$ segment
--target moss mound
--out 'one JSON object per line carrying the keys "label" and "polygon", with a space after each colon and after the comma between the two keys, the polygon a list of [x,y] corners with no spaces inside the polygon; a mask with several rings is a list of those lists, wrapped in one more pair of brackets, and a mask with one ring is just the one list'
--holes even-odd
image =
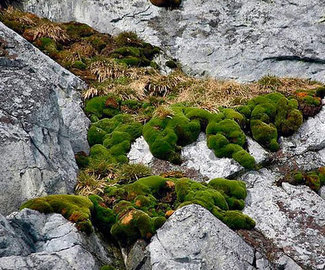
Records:
{"label": "moss mound", "polygon": [[177,163],[181,163],[180,151],[181,147],[189,144],[197,140],[198,136],[201,131],[205,131],[208,137],[208,147],[214,151],[217,157],[232,157],[246,168],[251,169],[255,166],[255,159],[246,152],[244,148],[246,141],[246,137],[238,122],[243,125],[245,124],[245,117],[238,112],[232,109],[225,109],[218,113],[211,113],[202,109],[179,106],[171,106],[172,116],[154,117],[143,127],[143,134],[150,147],[151,152],[155,157]]}
{"label": "moss mound", "polygon": [[325,167],[321,167],[316,170],[306,171],[297,171],[297,170],[289,172],[284,178],[280,180],[278,184],[280,184],[283,182],[289,182],[290,184],[297,185],[306,185],[310,187],[313,190],[317,192],[324,184],[325,186]]}
{"label": "moss mound", "polygon": [[93,213],[94,223],[104,234],[112,236],[126,246],[140,238],[149,240],[156,231],[176,209],[188,204],[199,204],[207,209],[230,227],[234,229],[244,228],[249,229],[253,228],[255,225],[254,221],[239,211],[244,208],[244,200],[246,196],[246,188],[245,183],[241,181],[221,179],[214,179],[208,184],[203,184],[184,178],[179,179],[173,178],[165,178],[158,176],[150,176],[138,180],[130,184],[110,186],[105,190],[105,194],[101,197],[93,195],[90,198],[94,205],[94,209]]}
{"label": "moss mound", "polygon": [[88,132],[88,140],[91,147],[89,158],[89,164],[93,167],[102,162],[109,163],[126,163],[128,160],[126,155],[130,149],[132,142],[142,134],[142,125],[134,120],[131,115],[123,114],[119,114],[111,118],[105,118],[93,123],[92,124]]}
{"label": "moss mound", "polygon": [[250,130],[253,138],[262,145],[272,151],[276,151],[279,149],[279,145],[277,141],[279,135],[287,136],[292,135],[301,125],[303,121],[302,113],[298,109],[298,104],[297,100],[293,98],[289,99],[278,93],[273,93],[271,94],[263,95],[252,99],[245,105],[238,108],[238,111],[244,114],[249,121],[250,125]]}
{"label": "moss mound", "polygon": [[26,202],[20,207],[20,210],[27,208],[33,209],[45,214],[52,213],[58,213],[63,215],[67,219],[75,223],[78,229],[87,233],[92,233],[92,225],[90,220],[91,216],[91,211],[93,208],[93,203],[86,197],[74,195],[49,195],[49,196],[33,199]]}

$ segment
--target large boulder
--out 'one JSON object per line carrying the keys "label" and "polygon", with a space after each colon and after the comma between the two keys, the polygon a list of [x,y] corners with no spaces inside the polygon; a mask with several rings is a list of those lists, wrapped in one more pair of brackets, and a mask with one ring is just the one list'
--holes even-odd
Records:
{"label": "large boulder", "polygon": [[[244,270],[251,269],[255,269],[256,265],[254,249],[242,240],[240,236],[230,229],[207,210],[199,205],[190,205],[177,210],[158,231],[144,251],[138,243],[131,251],[127,263],[128,269],[139,269],[144,270],[155,269],[160,270],[189,269],[193,270],[206,269],[216,269],[220,270],[233,269],[240,269]],[[264,260],[263,267],[268,267],[271,265],[262,256],[258,259]],[[139,259],[137,265],[134,256]]]}
{"label": "large boulder", "polygon": [[74,20],[85,23],[103,32],[116,33],[122,31],[135,31],[143,38],[155,45],[162,47],[181,62],[186,70],[193,74],[206,75],[221,78],[230,78],[245,81],[255,80],[264,75],[271,74],[283,76],[305,77],[323,81],[325,77],[325,62],[324,34],[325,23],[323,19],[324,13],[322,0],[275,0],[271,1],[251,0],[183,0],[180,8],[171,10],[154,6],[147,0],[112,1],[108,0],[88,0],[84,1],[74,0],[24,0],[24,9],[60,22]]}
{"label": "large boulder", "polygon": [[74,224],[68,221],[59,214],[50,214],[46,215],[30,209],[25,209],[20,212],[15,212],[6,218],[0,215],[0,269],[14,270],[18,269],[31,270],[45,269],[62,270],[77,269],[81,270],[98,269],[103,265],[110,264],[114,261],[109,256],[100,239],[93,233],[89,236],[79,232],[74,225]]}
{"label": "large boulder", "polygon": [[79,90],[83,89],[85,85],[81,80],[63,68],[7,27],[0,22],[0,42],[5,51],[0,56],[0,144],[1,159],[0,164],[0,213],[7,214],[17,209],[24,200],[31,198],[54,193],[72,193],[76,182],[77,167],[73,153],[81,151],[88,152],[87,133],[89,122],[82,110]]}

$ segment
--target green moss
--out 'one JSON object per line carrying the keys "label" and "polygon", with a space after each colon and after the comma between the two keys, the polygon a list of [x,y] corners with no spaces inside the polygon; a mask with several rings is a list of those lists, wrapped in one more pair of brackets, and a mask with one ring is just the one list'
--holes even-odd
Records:
{"label": "green moss", "polygon": [[112,209],[102,206],[104,205],[103,200],[102,198],[96,195],[92,195],[88,197],[92,202],[94,206],[92,213],[92,219],[95,226],[99,229],[106,235],[110,235],[110,230],[112,226],[115,222],[116,220],[116,216]]}
{"label": "green moss", "polygon": [[303,184],[304,182],[304,175],[300,172],[296,173],[295,173],[293,177],[294,179],[294,184]]}
{"label": "green moss", "polygon": [[106,107],[105,103],[106,103],[108,97],[106,96],[98,96],[100,97],[95,97],[87,101],[85,107],[85,111],[87,114],[91,114],[97,116],[98,118],[102,118],[103,116],[103,111]]}
{"label": "green moss", "polygon": [[116,268],[110,265],[105,265],[101,267],[100,270],[116,270]]}
{"label": "green moss", "polygon": [[275,119],[275,124],[278,130],[282,135],[287,136],[291,135],[302,125],[303,121],[303,117],[300,111],[296,109],[291,109],[293,108],[289,105],[289,101],[285,98],[284,97],[278,101],[277,106],[277,113]]}
{"label": "green moss", "polygon": [[323,87],[320,87],[316,89],[315,88],[316,96],[322,99],[325,97],[325,86],[321,86]]}
{"label": "green moss", "polygon": [[307,185],[313,190],[317,192],[324,184],[325,186],[325,167],[321,167],[316,170],[314,170],[306,172],[302,171],[298,171],[296,170],[288,173],[280,182],[288,182],[295,185]]}
{"label": "green moss", "polygon": [[229,109],[222,109],[223,114],[224,114],[226,119],[231,119],[235,121],[239,124],[240,127],[245,127],[246,121],[246,120],[245,116],[241,113],[237,111],[233,110],[235,109],[231,109],[227,108]]}
{"label": "green moss", "polygon": [[76,22],[71,22],[64,24],[67,32],[67,33],[71,39],[76,40],[78,40],[83,37],[87,37],[93,35],[96,31],[94,30],[89,26],[85,24]]}
{"label": "green moss", "polygon": [[247,153],[243,148],[246,142],[246,137],[236,120],[244,126],[246,121],[244,116],[232,109],[223,109],[222,113],[214,114],[198,108],[188,108],[180,106],[172,106],[172,116],[165,116],[162,118],[153,118],[143,127],[143,134],[150,147],[151,152],[155,157],[176,163],[181,161],[179,153],[180,147],[184,146],[195,141],[201,130],[205,130],[208,136],[208,147],[214,151],[217,157],[232,157],[242,165],[249,169],[255,168],[255,159]]}
{"label": "green moss", "polygon": [[178,68],[177,67],[177,63],[176,62],[172,60],[168,60],[165,64],[166,66],[172,69]]}
{"label": "green moss", "polygon": [[56,43],[53,39],[45,37],[41,38],[35,42],[38,47],[43,51],[45,51],[51,56],[55,56],[56,53],[58,53],[58,48]]}
{"label": "green moss", "polygon": [[278,134],[276,127],[272,124],[268,124],[260,120],[251,120],[251,121],[250,125],[253,138],[262,145],[268,148],[272,151],[276,151],[280,148],[277,142]]}
{"label": "green moss", "polygon": [[127,152],[130,150],[131,144],[135,139],[141,135],[142,131],[142,125],[139,123],[134,121],[130,115],[119,114],[110,119],[106,118],[98,121],[92,124],[88,132],[88,141],[91,146],[89,158],[92,165],[94,167],[96,163],[100,162],[121,163],[126,163],[128,160],[126,156]]}
{"label": "green moss", "polygon": [[82,196],[70,195],[49,195],[49,196],[33,199],[26,202],[20,207],[20,210],[27,208],[33,209],[45,214],[52,213],[58,213],[63,215],[67,219],[75,223],[76,223],[78,229],[87,233],[90,233],[92,230],[92,226],[90,221],[91,211],[93,208],[93,203],[87,198]]}
{"label": "green moss", "polygon": [[87,66],[84,62],[80,61],[75,61],[72,66],[74,68],[76,68],[81,70],[85,70],[87,67]]}
{"label": "green moss", "polygon": [[247,230],[254,228],[256,224],[255,221],[248,216],[239,211],[235,210],[230,210],[232,211],[228,211],[224,212],[224,216],[222,219],[223,222],[232,229],[249,229]]}
{"label": "green moss", "polygon": [[180,161],[179,150],[179,146],[183,146],[188,144],[194,142],[197,138],[201,129],[200,124],[198,120],[191,120],[184,115],[183,111],[179,108],[175,108],[175,114],[172,118],[167,117],[163,119],[157,118],[153,118],[144,126],[143,131],[143,135],[150,147],[151,152],[155,157],[177,163]]}
{"label": "green moss", "polygon": [[155,232],[154,219],[150,217],[147,213],[133,208],[129,210],[118,218],[117,222],[113,225],[110,232],[113,237],[119,240],[122,245],[126,245],[132,243],[140,238],[149,239]]}
{"label": "green moss", "polygon": [[306,182],[306,183],[312,190],[317,191],[320,189],[321,185],[321,183],[319,175],[315,172],[311,172],[307,174],[305,178]]}

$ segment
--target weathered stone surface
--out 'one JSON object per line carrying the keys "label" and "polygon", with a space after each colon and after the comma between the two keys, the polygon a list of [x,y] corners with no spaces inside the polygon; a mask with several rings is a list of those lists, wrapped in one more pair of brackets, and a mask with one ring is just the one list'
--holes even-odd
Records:
{"label": "weathered stone surface", "polygon": [[142,163],[148,165],[153,161],[154,157],[151,153],[149,147],[148,143],[145,140],[143,136],[142,136],[138,138],[137,138],[133,144],[132,142],[131,148],[127,156],[129,160],[129,162],[134,164],[138,163]]}
{"label": "weathered stone surface", "polygon": [[299,169],[308,170],[314,169],[318,167],[325,166],[325,107],[323,107],[321,111],[314,117],[308,119],[294,135],[288,138],[283,138],[281,145],[281,155],[279,155],[278,163],[283,164],[287,164],[287,166],[298,167]]}
{"label": "weathered stone surface", "polygon": [[81,269],[79,270],[99,269],[101,265],[112,263],[112,259],[108,257],[107,251],[103,246],[100,240],[94,233],[88,236],[82,233],[78,232],[74,225],[58,214],[50,214],[46,215],[29,209],[25,209],[20,212],[14,212],[6,219],[0,215],[0,269],[12,270],[21,269],[27,270],[48,269],[55,269],[59,270],[66,269]]}
{"label": "weathered stone surface", "polygon": [[[192,169],[200,173],[204,177],[211,179],[221,177],[228,177],[245,169],[236,161],[230,158],[217,158],[212,150],[208,148],[205,134],[201,133],[197,141],[182,148],[181,155],[183,162],[181,166],[172,166],[172,169],[183,171],[190,169]],[[131,163],[142,163],[155,168],[157,159],[153,157],[150,151],[149,146],[143,137],[139,137],[132,145],[128,157]],[[248,138],[248,152],[256,159],[257,163],[261,163],[267,159],[269,155],[259,144],[250,138]]]}
{"label": "weathered stone surface", "polygon": [[271,1],[249,0],[183,0],[180,9],[169,10],[153,6],[150,1],[144,0],[115,1],[105,0],[100,1],[94,0],[81,1],[77,0],[25,0],[24,8],[39,15],[60,21],[66,21],[75,20],[86,23],[101,31],[112,33],[123,31],[134,31],[147,41],[162,47],[183,64],[185,70],[192,74],[207,75],[220,78],[231,78],[243,81],[255,80],[264,75],[271,74],[282,76],[291,76],[306,77],[323,81],[325,77],[325,59],[324,34],[325,23],[320,21],[324,15],[323,0],[275,0]]}
{"label": "weathered stone surface", "polygon": [[136,269],[160,269],[196,270],[203,269],[246,269],[256,269],[253,267],[254,261],[254,249],[243,241],[237,234],[216,218],[206,209],[197,205],[190,205],[177,210],[157,232],[157,233],[152,239],[146,250],[148,257],[146,261],[142,260],[141,263],[142,267]]}
{"label": "weathered stone surface", "polygon": [[257,172],[249,172],[240,178],[247,183],[248,189],[248,195],[244,212],[256,221],[256,229],[261,232],[272,241],[296,262],[312,269],[323,269],[325,266],[325,253],[324,249],[325,239],[325,201],[306,186],[293,186],[287,183],[282,183],[281,188],[273,184],[282,177],[284,176],[280,173],[266,169],[263,169]]}
{"label": "weathered stone surface", "polygon": [[77,168],[74,157],[74,152],[83,151],[88,151],[87,132],[89,121],[82,111],[79,90],[85,86],[81,80],[60,66],[14,32],[0,22],[0,38],[6,42],[9,56],[0,58],[0,67],[1,71],[0,82],[0,151],[1,155],[0,168],[0,213],[6,214],[18,209],[21,202],[27,199],[51,193],[67,193],[72,192],[76,181]]}

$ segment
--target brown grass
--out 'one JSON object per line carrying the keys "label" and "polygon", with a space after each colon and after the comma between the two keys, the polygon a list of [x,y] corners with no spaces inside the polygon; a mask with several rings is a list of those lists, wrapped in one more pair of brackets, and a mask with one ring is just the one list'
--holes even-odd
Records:
{"label": "brown grass", "polygon": [[67,42],[69,39],[67,34],[66,31],[57,24],[53,23],[43,23],[38,26],[34,28],[30,29],[27,29],[24,33],[24,37],[30,41],[34,41],[39,38],[46,37],[51,38],[57,42]]}
{"label": "brown grass", "polygon": [[88,171],[81,171],[78,177],[78,181],[75,189],[75,193],[78,195],[87,196],[94,194],[103,194],[104,192],[104,188],[108,185],[106,180],[104,179],[100,179],[100,176],[96,176],[95,174]]}
{"label": "brown grass", "polygon": [[29,26],[35,26],[40,20],[36,15],[29,13],[23,12],[10,6],[8,8],[1,12],[2,15],[4,19],[10,19],[11,21],[15,21],[24,25]]}

